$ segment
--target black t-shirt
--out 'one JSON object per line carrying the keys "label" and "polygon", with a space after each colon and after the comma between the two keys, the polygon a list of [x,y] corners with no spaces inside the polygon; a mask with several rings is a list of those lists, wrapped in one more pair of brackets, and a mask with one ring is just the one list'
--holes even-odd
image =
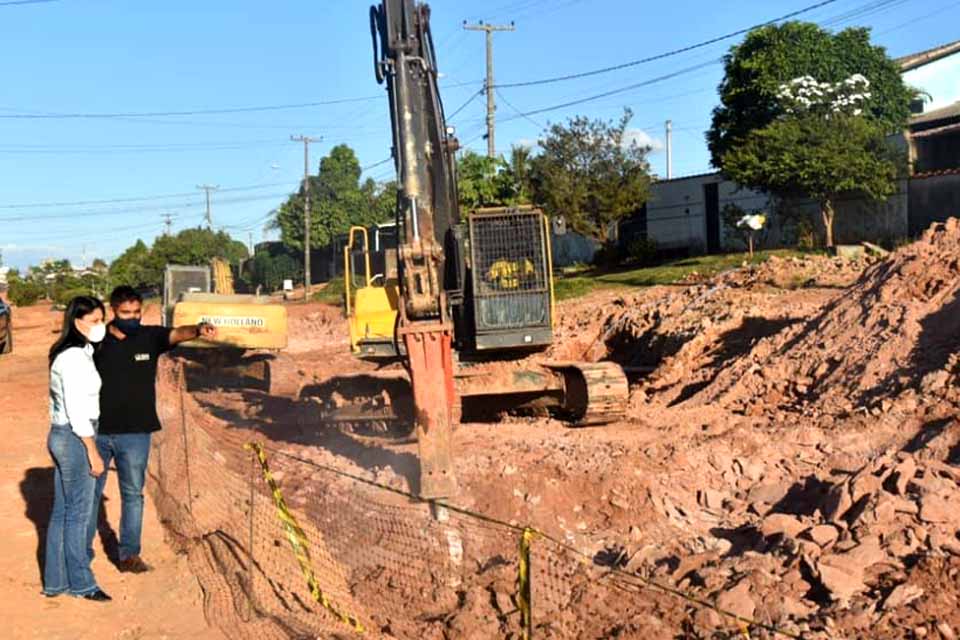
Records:
{"label": "black t-shirt", "polygon": [[101,377],[99,434],[146,433],[161,429],[156,410],[156,395],[155,386],[158,357],[172,348],[169,340],[170,328],[142,325],[137,333],[122,340],[115,337],[109,331],[94,356],[97,369]]}

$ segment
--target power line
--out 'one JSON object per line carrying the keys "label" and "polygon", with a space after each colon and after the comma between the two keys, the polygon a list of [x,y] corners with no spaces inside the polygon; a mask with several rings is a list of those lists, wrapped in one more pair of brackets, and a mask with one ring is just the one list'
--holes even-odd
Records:
{"label": "power line", "polygon": [[[0,205],[1,209],[6,209],[47,208],[69,206],[83,206],[95,204],[116,204],[187,197],[195,195],[195,191],[178,193],[146,196],[113,198],[111,199],[61,202],[49,202]],[[288,181],[281,183],[266,183],[225,188],[221,188],[220,192],[234,192],[255,190],[289,185]]]}
{"label": "power line", "polygon": [[654,84],[712,65],[719,64],[723,60],[718,58],[657,77],[594,95],[521,113],[504,120],[508,120],[535,115],[578,105]]}
{"label": "power line", "polygon": [[845,13],[826,20],[821,23],[821,26],[833,26],[874,15],[878,14],[903,4],[909,0],[875,0],[853,9]]}
{"label": "power line", "polygon": [[482,88],[471,95],[469,99],[465,102],[452,113],[445,119],[449,121],[451,120],[476,99],[476,98],[484,93],[484,89]]}
{"label": "power line", "polygon": [[944,12],[955,7],[960,6],[960,2],[952,2],[947,5],[940,7],[940,8],[912,19],[905,22],[900,23],[895,26],[880,32],[876,35],[884,35],[896,31]]}
{"label": "power line", "polygon": [[57,2],[60,0],[9,0],[0,2],[0,6],[15,6],[20,5],[43,4]]}
{"label": "power line", "polygon": [[391,156],[382,160],[366,166],[361,167],[361,172],[365,172],[369,170],[385,164],[389,162],[393,161],[393,157]]}
{"label": "power line", "polygon": [[196,151],[238,150],[256,148],[280,147],[281,143],[255,141],[257,142],[167,144],[149,145],[115,145],[93,146],[59,147],[48,145],[6,145],[0,146],[0,154],[72,154],[167,152]]}
{"label": "power line", "polygon": [[215,115],[299,109],[383,99],[380,95],[322,101],[246,107],[239,107],[174,111],[136,112],[94,113],[35,113],[1,114],[0,118],[7,119],[102,119],[125,118],[190,116],[199,115]]}
{"label": "power line", "polygon": [[[82,217],[102,217],[118,215],[129,215],[133,213],[138,213],[186,209],[193,209],[204,206],[204,202],[178,203],[165,202],[156,205],[142,206],[130,208],[90,211],[77,210],[69,213],[58,213],[49,215],[25,214],[19,214],[14,216],[0,217],[0,222],[60,220],[65,219],[76,219]],[[235,198],[222,198],[218,201],[218,205],[248,203],[252,202],[276,200],[282,198],[289,198],[290,192]],[[187,194],[194,197],[198,194]]]}
{"label": "power line", "polygon": [[[253,106],[182,110],[139,112],[87,113],[78,112],[64,113],[16,113],[0,114],[0,119],[103,119],[168,117],[206,115],[215,115],[290,110],[345,104],[378,100],[382,100],[382,95],[375,95],[296,103]],[[450,88],[463,85],[474,84],[474,82],[447,84],[440,88]],[[7,108],[2,110],[13,111],[17,110]]]}
{"label": "power line", "polygon": [[519,116],[524,118],[529,122],[542,129],[546,127],[544,124],[537,121],[525,114],[502,95],[499,89],[495,89],[496,93],[505,104]]}
{"label": "power line", "polygon": [[644,58],[606,67],[578,73],[536,80],[501,84],[497,85],[498,88],[511,88],[532,86],[559,82],[597,75],[627,68],[678,55],[714,44],[747,33],[756,28],[772,24],[792,18],[837,2],[837,0],[823,0],[818,3],[750,27],[742,29],[677,49]]}

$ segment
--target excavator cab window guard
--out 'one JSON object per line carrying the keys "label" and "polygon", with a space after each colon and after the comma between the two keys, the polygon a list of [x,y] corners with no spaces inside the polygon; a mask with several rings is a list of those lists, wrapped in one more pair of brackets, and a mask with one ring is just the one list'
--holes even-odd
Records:
{"label": "excavator cab window guard", "polygon": [[356,246],[355,239],[358,233],[362,235],[363,241],[364,269],[363,287],[371,286],[372,282],[371,274],[369,244],[369,237],[367,229],[362,226],[351,226],[348,237],[348,242],[344,247],[344,276],[345,306],[347,318],[351,315],[351,288],[353,284],[354,276],[354,271],[353,254]]}

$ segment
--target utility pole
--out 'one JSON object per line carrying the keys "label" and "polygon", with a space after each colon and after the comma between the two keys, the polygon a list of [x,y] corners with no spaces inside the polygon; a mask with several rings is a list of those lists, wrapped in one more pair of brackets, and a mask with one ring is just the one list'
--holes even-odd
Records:
{"label": "utility pole", "polygon": [[254,255],[254,250],[253,233],[252,231],[248,231],[248,235],[249,253],[251,257]]}
{"label": "utility pole", "polygon": [[496,154],[495,139],[495,113],[493,55],[493,32],[498,31],[516,31],[513,21],[508,25],[495,25],[487,24],[482,21],[474,25],[469,25],[465,20],[463,26],[465,30],[484,31],[486,36],[486,76],[485,89],[487,100],[487,135],[488,157],[494,158]]}
{"label": "utility pole", "polygon": [[205,218],[208,229],[212,229],[211,203],[210,198],[211,192],[220,189],[219,185],[214,185],[204,184],[202,185],[197,185],[197,188],[205,192],[206,200],[206,211]]}
{"label": "utility pole", "polygon": [[162,214],[162,218],[164,219],[165,232],[163,234],[169,236],[171,233],[173,216],[170,212]]}
{"label": "utility pole", "polygon": [[672,155],[672,120],[667,120],[665,124],[666,130],[665,134],[666,142],[666,177],[668,180],[673,178]]}
{"label": "utility pole", "polygon": [[311,224],[311,209],[309,171],[309,145],[313,142],[318,142],[322,138],[302,135],[296,136],[290,135],[291,141],[303,143],[304,151],[304,176],[303,180],[304,196],[304,290],[304,302],[308,302],[311,285],[311,263],[310,258],[311,236],[310,232]]}

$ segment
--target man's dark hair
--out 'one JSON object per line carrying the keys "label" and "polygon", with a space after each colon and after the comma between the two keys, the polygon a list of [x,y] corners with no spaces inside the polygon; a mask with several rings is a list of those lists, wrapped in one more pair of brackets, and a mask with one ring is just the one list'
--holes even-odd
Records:
{"label": "man's dark hair", "polygon": [[117,308],[123,303],[136,301],[142,303],[142,297],[133,287],[126,285],[122,285],[115,288],[110,295],[110,303],[111,307]]}

